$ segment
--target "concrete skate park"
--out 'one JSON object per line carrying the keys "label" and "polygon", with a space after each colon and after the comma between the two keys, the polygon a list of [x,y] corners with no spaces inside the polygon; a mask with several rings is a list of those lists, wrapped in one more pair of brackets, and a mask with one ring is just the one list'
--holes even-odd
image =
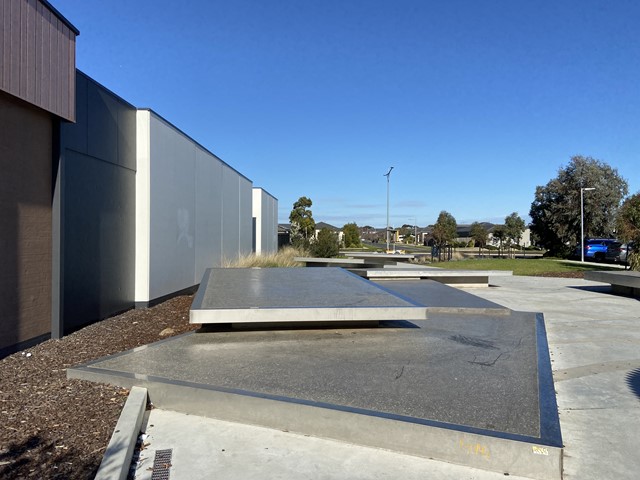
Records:
{"label": "concrete skate park", "polygon": [[562,442],[544,322],[541,313],[513,311],[499,304],[417,274],[412,277],[403,268],[389,269],[396,274],[371,281],[340,268],[268,269],[208,269],[192,305],[191,322],[204,324],[201,330],[102,359],[68,370],[69,377],[146,388],[151,402],[160,409],[272,429],[442,461],[485,470],[531,478],[559,479],[562,473]]}

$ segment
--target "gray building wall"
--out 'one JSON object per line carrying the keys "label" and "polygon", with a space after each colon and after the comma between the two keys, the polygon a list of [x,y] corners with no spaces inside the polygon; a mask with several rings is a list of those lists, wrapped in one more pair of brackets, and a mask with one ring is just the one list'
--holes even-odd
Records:
{"label": "gray building wall", "polygon": [[76,124],[62,124],[60,134],[60,166],[54,196],[54,271],[58,285],[54,290],[52,328],[54,337],[61,336],[79,327],[130,308],[134,305],[135,256],[136,109],[79,71],[76,79],[77,117]]}
{"label": "gray building wall", "polygon": [[252,237],[251,216],[251,182],[174,126],[152,111],[139,109],[137,116],[136,230],[136,246],[135,301],[137,306],[146,306],[177,292],[190,289],[199,284],[205,269],[222,265],[224,261],[237,259],[239,255],[250,253]]}

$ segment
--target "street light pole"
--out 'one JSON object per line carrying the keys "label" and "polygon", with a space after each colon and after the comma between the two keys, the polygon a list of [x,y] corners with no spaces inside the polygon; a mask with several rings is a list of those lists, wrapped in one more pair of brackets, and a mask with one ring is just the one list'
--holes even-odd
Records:
{"label": "street light pole", "polygon": [[584,199],[584,191],[590,191],[595,190],[595,187],[581,187],[580,191],[581,195],[581,238],[581,262],[585,263],[584,262]]}
{"label": "street light pole", "polygon": [[390,227],[389,222],[389,183],[391,171],[392,171],[394,167],[392,166],[387,173],[382,176],[387,176],[387,215],[386,222],[387,220],[386,231],[386,251],[388,252],[390,248],[390,244],[389,231]]}
{"label": "street light pole", "polygon": [[417,245],[417,217],[412,217],[408,218],[411,220],[411,219],[413,220],[414,232],[414,244]]}

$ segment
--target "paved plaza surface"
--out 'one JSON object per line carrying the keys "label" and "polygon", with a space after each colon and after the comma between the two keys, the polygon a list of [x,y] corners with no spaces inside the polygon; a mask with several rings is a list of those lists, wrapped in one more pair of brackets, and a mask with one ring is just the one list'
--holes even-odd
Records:
{"label": "paved plaza surface", "polygon": [[617,479],[637,479],[640,471],[637,440],[640,429],[640,300],[630,297],[612,295],[610,285],[583,280],[551,278],[517,277],[506,278],[502,277],[491,280],[496,287],[483,290],[473,289],[474,294],[513,309],[544,312],[564,443],[564,478],[586,480]]}
{"label": "paved plaza surface", "polygon": [[[634,441],[640,428],[640,302],[635,299],[610,295],[608,286],[584,280],[522,277],[498,277],[492,280],[493,287],[466,291],[485,300],[476,304],[492,310],[498,304],[519,311],[544,312],[556,385],[565,450],[564,463],[564,478],[589,479],[636,478],[640,467]],[[259,427],[156,409],[149,413],[145,425],[149,447],[143,451],[136,478],[149,478],[154,451],[169,448],[173,450],[172,478],[271,478],[341,478],[397,478],[490,479],[505,478],[502,474],[327,439],[295,434],[287,431]],[[452,353],[462,344],[451,339],[457,335],[473,340],[482,326],[473,324],[474,315],[466,316],[431,315],[434,330],[441,330],[440,340],[451,345]],[[529,401],[525,392],[523,399],[506,398],[502,409],[505,415],[496,417],[500,430],[507,430],[510,416],[522,402]],[[368,344],[366,329],[343,331],[349,341],[353,341],[354,352]],[[271,382],[260,372],[249,372],[245,367],[246,381],[255,388],[255,381]],[[153,355],[147,355],[147,367],[138,364],[138,375],[152,374]],[[462,398],[472,398],[479,384],[467,378],[469,390]],[[311,342],[324,349],[330,345],[323,338],[325,332]],[[525,417],[514,422],[518,429],[532,428]],[[398,399],[374,395],[373,401],[393,402]],[[499,349],[511,342],[507,329]],[[519,314],[502,315],[502,320],[524,318]],[[111,368],[118,369],[118,356],[108,360]],[[344,378],[353,377],[359,370],[344,370]],[[301,355],[310,344],[303,341],[298,345]],[[283,340],[292,333],[270,332]],[[474,346],[486,356],[488,350],[481,343]],[[388,349],[398,355],[402,352],[390,343]],[[415,283],[405,285],[416,297]],[[446,325],[449,318],[456,318],[459,324]],[[486,422],[486,411],[476,418]],[[472,418],[453,420],[469,424]],[[399,377],[411,376],[410,369]]]}

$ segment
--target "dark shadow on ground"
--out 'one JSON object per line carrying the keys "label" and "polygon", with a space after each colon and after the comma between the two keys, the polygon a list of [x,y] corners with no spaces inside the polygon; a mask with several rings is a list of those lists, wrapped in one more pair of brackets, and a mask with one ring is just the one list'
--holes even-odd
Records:
{"label": "dark shadow on ground", "polygon": [[595,285],[591,286],[571,286],[567,287],[570,288],[580,290],[597,293],[601,293],[612,294],[612,289],[610,285]]}
{"label": "dark shadow on ground", "polygon": [[640,398],[640,367],[627,373],[625,380],[627,384],[630,389],[639,400]]}
{"label": "dark shadow on ground", "polygon": [[633,299],[640,301],[640,298],[629,295],[625,295],[620,293],[615,293],[610,285],[597,285],[593,286],[568,286],[571,288],[590,292],[599,293],[621,297]]}
{"label": "dark shadow on ground", "polygon": [[[93,479],[96,475],[100,460],[99,454],[92,458],[82,458],[75,450],[65,448],[62,438],[59,442],[44,438],[37,433],[19,442],[13,442],[0,448],[0,477],[4,480],[31,478],[62,478],[72,480],[85,480]],[[48,459],[42,463],[41,459]]]}

